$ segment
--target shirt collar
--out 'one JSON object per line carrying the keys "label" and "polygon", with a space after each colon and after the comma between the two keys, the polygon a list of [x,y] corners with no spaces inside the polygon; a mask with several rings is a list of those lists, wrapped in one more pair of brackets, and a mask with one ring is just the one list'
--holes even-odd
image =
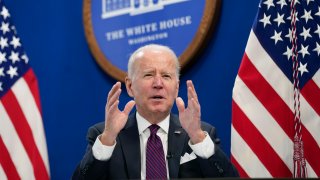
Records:
{"label": "shirt collar", "polygon": [[[153,125],[143,117],[137,112],[136,113],[136,118],[138,127],[139,135],[140,135],[151,125]],[[170,113],[168,116],[157,124],[167,135],[169,130],[169,125]]]}

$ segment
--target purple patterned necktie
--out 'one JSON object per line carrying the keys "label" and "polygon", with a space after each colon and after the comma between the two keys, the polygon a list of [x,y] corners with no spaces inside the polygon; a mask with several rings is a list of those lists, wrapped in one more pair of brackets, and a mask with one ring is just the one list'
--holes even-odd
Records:
{"label": "purple patterned necktie", "polygon": [[149,127],[150,131],[150,135],[147,142],[146,157],[146,179],[167,179],[167,174],[166,165],[163,148],[162,143],[160,137],[156,135],[157,132],[160,127],[158,125],[154,124],[150,126]]}

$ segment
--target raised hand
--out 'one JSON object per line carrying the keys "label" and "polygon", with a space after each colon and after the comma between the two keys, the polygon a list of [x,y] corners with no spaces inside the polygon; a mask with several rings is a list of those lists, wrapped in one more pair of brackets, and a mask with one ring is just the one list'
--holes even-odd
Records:
{"label": "raised hand", "polygon": [[129,113],[130,113],[136,102],[132,100],[128,102],[125,106],[123,111],[120,111],[118,107],[119,103],[119,97],[121,93],[121,84],[122,83],[118,82],[113,85],[113,86],[111,90],[109,91],[106,105],[105,110],[105,128],[103,132],[100,141],[101,139],[102,144],[110,146],[113,145],[118,134],[125,125],[127,121]]}
{"label": "raised hand", "polygon": [[179,116],[180,122],[183,128],[184,129],[185,129],[189,136],[192,143],[195,144],[201,142],[205,137],[205,135],[201,128],[201,110],[196,91],[195,90],[194,86],[191,80],[188,80],[187,83],[188,104],[189,105],[185,109],[185,104],[181,97],[177,97],[176,100],[176,104],[179,112]]}

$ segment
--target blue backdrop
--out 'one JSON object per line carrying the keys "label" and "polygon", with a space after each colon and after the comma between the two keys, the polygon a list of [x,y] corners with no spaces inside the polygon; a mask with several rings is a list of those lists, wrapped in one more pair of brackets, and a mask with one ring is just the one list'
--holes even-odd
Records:
{"label": "blue backdrop", "polygon": [[[108,91],[116,81],[104,73],[94,60],[90,52],[85,38],[82,17],[82,0],[57,0],[53,1],[33,0],[26,1],[6,0],[5,2],[9,10],[31,64],[38,78],[41,98],[43,117],[48,149],[51,173],[51,178],[59,180],[70,179],[74,169],[83,156],[86,146],[85,136],[89,126],[104,119],[104,108]],[[197,90],[202,109],[202,119],[217,127],[219,136],[222,141],[222,148],[230,156],[231,101],[233,85],[245,48],[250,29],[257,11],[259,0],[242,1],[230,0],[222,0],[220,17],[212,38],[203,53],[181,78],[180,95],[186,99],[186,88],[185,81],[189,79],[193,80]],[[120,99],[122,107],[129,99],[124,88]]]}

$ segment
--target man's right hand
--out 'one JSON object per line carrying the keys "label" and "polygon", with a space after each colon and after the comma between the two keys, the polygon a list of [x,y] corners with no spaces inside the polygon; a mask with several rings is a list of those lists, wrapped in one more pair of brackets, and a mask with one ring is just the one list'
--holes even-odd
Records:
{"label": "man's right hand", "polygon": [[118,82],[117,83],[113,85],[112,89],[109,91],[106,105],[105,110],[105,128],[102,134],[100,139],[101,143],[105,145],[110,146],[114,145],[116,138],[118,134],[125,125],[127,121],[129,113],[130,113],[133,108],[136,102],[132,100],[128,102],[125,106],[123,111],[120,111],[118,107],[119,103],[119,97],[121,93],[121,84],[122,83]]}

